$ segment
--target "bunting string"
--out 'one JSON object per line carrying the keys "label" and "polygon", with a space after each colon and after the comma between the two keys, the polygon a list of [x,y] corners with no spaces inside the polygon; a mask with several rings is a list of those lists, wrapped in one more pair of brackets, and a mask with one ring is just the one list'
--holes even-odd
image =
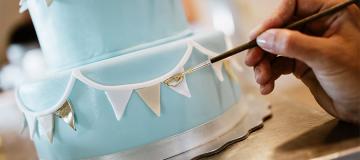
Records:
{"label": "bunting string", "polygon": [[[22,13],[26,11],[27,9],[28,11],[28,1],[30,0],[20,0],[19,5],[20,9],[19,7],[19,12]],[[50,7],[54,0],[43,0],[44,4],[48,7]]]}
{"label": "bunting string", "polygon": [[[187,49],[184,55],[176,66],[172,70],[160,77],[141,83],[121,85],[111,86],[107,86],[96,82],[88,78],[82,74],[81,69],[77,69],[73,70],[63,95],[56,104],[43,111],[37,112],[29,111],[22,102],[20,98],[19,90],[16,91],[16,100],[21,110],[23,111],[27,121],[31,138],[34,134],[37,127],[39,135],[47,139],[51,144],[53,140],[54,117],[57,117],[61,119],[74,130],[76,129],[75,124],[75,114],[69,101],[68,98],[77,80],[92,88],[104,91],[105,94],[112,107],[115,116],[117,120],[121,120],[125,113],[128,103],[132,96],[136,93],[144,103],[153,112],[155,116],[161,116],[161,106],[160,101],[161,97],[160,88],[163,81],[180,72],[184,71],[184,66],[190,58],[194,48],[198,50],[201,54],[207,55],[209,59],[219,54],[204,47],[198,43],[190,39],[187,44]],[[225,65],[225,71],[231,77],[235,77],[235,70],[238,71],[242,68],[234,61],[228,58],[228,60],[211,65],[214,72],[220,82],[224,80],[222,69]],[[186,80],[186,75],[179,85],[175,86],[170,86],[164,85],[182,96],[190,98],[192,96]]]}

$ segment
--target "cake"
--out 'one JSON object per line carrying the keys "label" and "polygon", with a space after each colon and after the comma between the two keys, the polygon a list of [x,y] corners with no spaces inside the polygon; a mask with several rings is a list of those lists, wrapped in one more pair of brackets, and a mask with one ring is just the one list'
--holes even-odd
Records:
{"label": "cake", "polygon": [[52,160],[81,159],[165,159],[184,152],[213,140],[226,132],[238,123],[245,108],[235,104],[241,103],[241,94],[239,86],[234,75],[239,68],[234,60],[229,59],[218,63],[189,75],[176,86],[165,85],[164,81],[175,74],[200,63],[227,50],[224,33],[216,31],[195,33],[190,30],[185,17],[182,4],[180,0],[48,0],[22,0],[21,5],[22,10],[28,9],[37,33],[41,48],[51,72],[39,81],[24,84],[16,90],[17,103],[25,116],[31,137],[34,142],[40,159]]}

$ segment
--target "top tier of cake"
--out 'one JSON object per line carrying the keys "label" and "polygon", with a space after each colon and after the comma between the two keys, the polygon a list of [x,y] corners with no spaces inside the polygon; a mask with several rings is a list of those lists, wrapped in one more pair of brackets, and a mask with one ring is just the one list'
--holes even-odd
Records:
{"label": "top tier of cake", "polygon": [[68,69],[112,57],[129,53],[132,51],[184,37],[188,35],[187,24],[182,5],[180,0],[56,0],[48,7],[43,0],[28,0],[27,3],[33,22],[37,32],[41,47],[44,53],[48,65],[54,70]]}

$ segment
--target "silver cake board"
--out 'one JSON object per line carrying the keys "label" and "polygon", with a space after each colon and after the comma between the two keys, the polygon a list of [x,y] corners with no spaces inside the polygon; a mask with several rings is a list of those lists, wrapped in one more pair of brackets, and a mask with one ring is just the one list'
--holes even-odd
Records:
{"label": "silver cake board", "polygon": [[243,119],[239,121],[237,125],[232,129],[226,133],[219,137],[205,144],[183,153],[167,159],[170,160],[181,160],[188,159],[197,160],[212,156],[220,153],[226,149],[234,144],[244,140],[253,132],[257,130],[262,128],[265,120],[271,118],[271,111],[270,109],[271,105],[263,99],[258,99],[251,95],[250,95],[245,98],[246,103],[243,103],[244,107],[248,107],[247,113]]}
{"label": "silver cake board", "polygon": [[242,96],[239,101],[239,103],[231,107],[224,113],[213,120],[180,134],[152,143],[136,148],[121,152],[104,155],[97,157],[87,158],[93,160],[115,160],[124,159],[131,160],[146,159],[151,160],[168,159],[172,160],[195,159],[199,159],[213,155],[222,151],[232,144],[245,139],[253,131],[262,127],[263,121],[267,118],[271,116],[270,105],[261,99],[257,99],[253,96]]}

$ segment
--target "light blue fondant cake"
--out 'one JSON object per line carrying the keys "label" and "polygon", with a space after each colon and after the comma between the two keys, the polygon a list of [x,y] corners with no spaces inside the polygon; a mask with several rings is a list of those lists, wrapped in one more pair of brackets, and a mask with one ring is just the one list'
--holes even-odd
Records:
{"label": "light blue fondant cake", "polygon": [[[189,31],[180,0],[52,0],[25,0],[37,32],[41,47],[52,72],[47,77],[40,81],[24,85],[17,90],[17,101],[26,118],[29,129],[36,146],[39,158],[48,160],[91,159],[164,159],[184,152],[205,143],[227,131],[226,127],[215,131],[208,130],[211,125],[219,124],[227,112],[237,113],[239,109],[234,108],[240,99],[240,91],[227,66],[236,66],[222,61],[218,66],[209,67],[185,77],[179,86],[168,86],[162,82],[182,70],[198,64],[217,54],[227,50],[223,34],[215,31],[200,33],[193,33]],[[65,115],[59,112],[66,111]]]}

